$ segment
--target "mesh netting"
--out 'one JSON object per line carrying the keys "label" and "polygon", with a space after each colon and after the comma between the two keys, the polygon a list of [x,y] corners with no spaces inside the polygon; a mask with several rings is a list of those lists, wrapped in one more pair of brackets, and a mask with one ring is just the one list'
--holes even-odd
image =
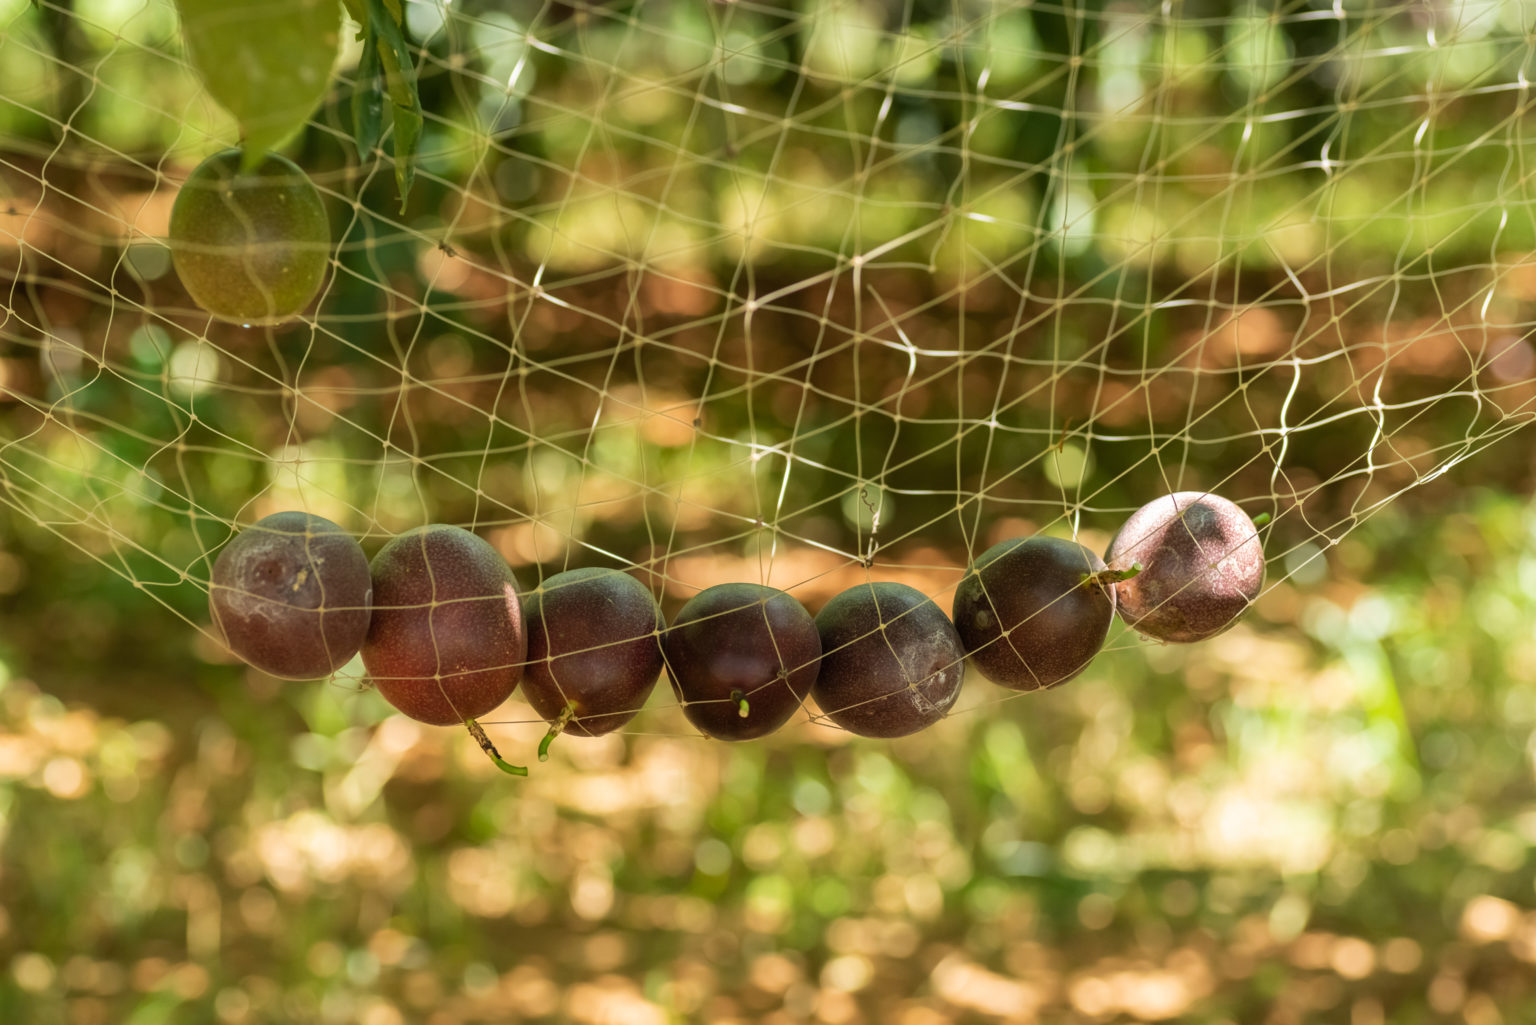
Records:
{"label": "mesh netting", "polygon": [[[321,188],[336,241],[327,284],[305,317],[255,328],[210,320],[182,290],[164,240],[176,188],[203,157],[235,142],[235,128],[185,62],[173,5],[155,0],[0,1],[0,399],[4,400],[0,496],[19,530],[50,530],[95,564],[92,571],[187,619],[218,658],[205,607],[212,557],[246,522],[298,508],[334,519],[371,549],[420,523],[460,524],[492,542],[526,587],[572,566],[613,566],[639,575],[670,613],[706,585],[743,580],[787,589],[812,609],[864,579],[907,582],[947,607],[969,559],[999,539],[1038,531],[1076,538],[1100,553],[1128,512],[1169,491],[1212,490],[1261,515],[1270,593],[1317,582],[1326,551],[1372,514],[1416,488],[1430,501],[1446,473],[1527,423],[1534,397],[1529,305],[1536,288],[1527,124],[1531,51],[1522,4],[1294,4],[1254,7],[958,4],[405,4],[426,120],[416,184],[402,212],[390,157],[358,158],[349,111],[359,47],[350,31],[331,91],[288,153]],[[1478,459],[1475,480],[1513,481],[1528,470],[1498,457]],[[1017,696],[974,683],[960,712]],[[627,729],[687,731],[677,720],[640,717]],[[1117,627],[1110,648],[1144,643]],[[338,678],[362,686],[356,662]]]}

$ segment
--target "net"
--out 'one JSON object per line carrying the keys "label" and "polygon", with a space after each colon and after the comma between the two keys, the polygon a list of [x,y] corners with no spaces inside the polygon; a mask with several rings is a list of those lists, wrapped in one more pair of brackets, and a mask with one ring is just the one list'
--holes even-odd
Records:
{"label": "net", "polygon": [[[245,522],[289,508],[336,520],[370,547],[425,522],[463,525],[491,541],[528,586],[572,566],[613,566],[638,574],[671,612],[705,585],[741,580],[788,589],[814,610],[844,588],[871,578],[913,585],[946,608],[969,559],[998,539],[1040,531],[1076,538],[1100,553],[1130,511],[1169,491],[1210,490],[1266,514],[1267,600],[1318,582],[1330,547],[1411,491],[1429,503],[1470,482],[1519,482],[1521,461],[1479,457],[1532,415],[1530,150],[1527,12],[1521,3],[1272,5],[932,4],[404,4],[426,120],[415,186],[401,211],[390,152],[360,159],[349,114],[359,48],[350,29],[332,88],[288,153],[321,188],[336,239],[327,282],[309,315],[281,326],[214,322],[186,298],[163,242],[177,187],[201,158],[233,143],[236,129],[185,62],[172,5],[155,1],[0,2],[0,397],[5,404],[0,474],[8,531],[53,533],[108,587],[130,587],[202,632],[206,657],[221,658],[205,612],[211,559]],[[957,715],[1016,697],[975,683]],[[689,733],[679,719],[640,717],[627,730]],[[1117,628],[1110,648],[1142,644]],[[362,686],[356,662],[337,679]]]}

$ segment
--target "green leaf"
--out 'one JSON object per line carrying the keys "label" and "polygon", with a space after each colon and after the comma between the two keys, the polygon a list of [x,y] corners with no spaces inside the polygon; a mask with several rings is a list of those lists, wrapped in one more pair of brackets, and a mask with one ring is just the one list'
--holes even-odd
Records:
{"label": "green leaf", "polygon": [[340,17],[336,0],[265,0],[255,3],[221,0],[176,0],[190,61],[202,77],[211,95],[239,121],[248,163],[252,162],[302,127],[326,91],[340,43]]}
{"label": "green leaf", "polygon": [[423,122],[420,107],[404,108],[397,104],[394,106],[395,146],[395,168],[397,185],[401,198],[401,211],[404,212],[409,192],[414,182],[416,153]]}
{"label": "green leaf", "polygon": [[390,7],[385,0],[368,0],[369,14],[367,33],[378,41],[378,51],[386,79],[389,97],[394,108],[393,119],[395,130],[395,172],[403,210],[414,179],[416,152],[423,125],[423,117],[412,59],[401,24],[399,2]]}
{"label": "green leaf", "polygon": [[382,69],[375,37],[371,32],[364,32],[364,45],[357,72],[351,106],[355,139],[360,157],[366,159],[372,155],[382,135],[383,96]]}

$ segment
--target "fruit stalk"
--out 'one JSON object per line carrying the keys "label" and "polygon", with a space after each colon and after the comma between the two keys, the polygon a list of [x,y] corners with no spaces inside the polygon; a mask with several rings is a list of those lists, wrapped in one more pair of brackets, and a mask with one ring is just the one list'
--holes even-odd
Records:
{"label": "fruit stalk", "polygon": [[1081,584],[1085,587],[1092,585],[1109,586],[1133,578],[1142,572],[1144,568],[1142,563],[1138,562],[1123,570],[1107,569],[1094,573],[1084,573],[1081,578]]}
{"label": "fruit stalk", "polygon": [[551,723],[548,730],[539,745],[537,755],[539,761],[544,762],[548,760],[548,750],[553,740],[562,733],[574,715],[576,707],[568,702],[557,719]]}
{"label": "fruit stalk", "polygon": [[466,718],[465,724],[469,732],[496,766],[507,774],[527,777],[529,772],[527,767],[515,765],[505,760],[500,754],[483,729],[474,718]]}

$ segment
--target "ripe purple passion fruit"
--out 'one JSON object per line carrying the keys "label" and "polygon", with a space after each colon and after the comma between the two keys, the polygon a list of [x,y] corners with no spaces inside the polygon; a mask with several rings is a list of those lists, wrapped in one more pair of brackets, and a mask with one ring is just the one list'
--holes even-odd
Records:
{"label": "ripe purple passion fruit", "polygon": [[246,528],[225,546],[214,562],[209,591],[210,613],[232,652],[251,665],[271,675],[291,679],[311,679],[329,675],[356,655],[369,629],[372,586],[366,556],[355,539],[330,520],[302,512],[290,511],[271,515]]}
{"label": "ripe purple passion fruit", "polygon": [[398,536],[378,552],[373,561],[374,611],[361,658],[381,695],[403,714],[428,724],[450,725],[491,712],[511,695],[523,675],[526,640],[515,575],[492,546],[473,533],[455,526],[427,525]]}
{"label": "ripe purple passion fruit", "polygon": [[543,718],[575,735],[598,736],[619,728],[634,718],[651,692],[664,665],[658,636],[665,623],[651,593],[636,578],[613,569],[583,568],[555,574],[523,598],[528,634],[528,667],[523,683],[524,697]]}
{"label": "ripe purple passion fruit", "polygon": [[1161,497],[1134,512],[1113,539],[1105,558],[1111,570],[1129,571],[1139,562],[1141,571],[1115,585],[1118,609],[1122,618],[1140,633],[1163,641],[1187,643],[1209,638],[1229,628],[1261,592],[1265,563],[1255,524],[1243,510],[1230,501],[1208,493],[1182,492]]}
{"label": "ripe purple passion fruit", "polygon": [[822,669],[812,692],[823,713],[834,723],[861,736],[889,738],[912,734],[942,719],[957,698],[963,681],[965,653],[960,639],[948,617],[929,597],[908,585],[892,582],[860,584],[834,597],[816,618],[823,651]]}
{"label": "ripe purple passion fruit", "polygon": [[998,685],[1025,691],[1050,687],[1070,679],[1085,669],[1104,644],[1116,608],[1112,585],[1097,577],[1107,567],[1093,551],[1070,540],[1039,536],[1002,541],[982,554],[957,589],[953,606],[954,622],[974,666]]}
{"label": "ripe purple passion fruit", "polygon": [[745,740],[764,736],[782,727],[800,706],[817,677],[821,650],[815,622],[798,600],[781,590],[749,582],[713,586],[699,593],[680,610],[662,645],[675,691],[690,722],[711,737],[728,740]]}

